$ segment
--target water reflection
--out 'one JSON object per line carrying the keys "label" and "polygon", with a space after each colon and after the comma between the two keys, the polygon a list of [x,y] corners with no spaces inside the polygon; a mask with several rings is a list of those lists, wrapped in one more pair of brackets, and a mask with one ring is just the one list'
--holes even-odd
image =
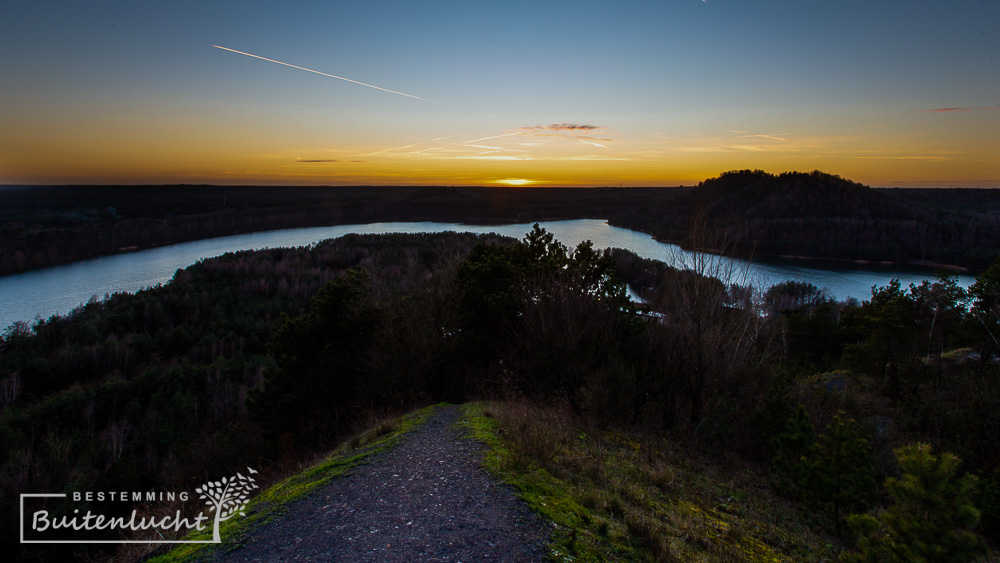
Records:
{"label": "water reflection", "polygon": [[[186,267],[202,259],[240,250],[311,245],[321,240],[351,233],[402,233],[460,231],[479,233],[495,233],[520,238],[531,229],[531,224],[488,226],[451,223],[413,222],[409,223],[379,223],[308,228],[253,233],[191,242],[137,252],[94,259],[0,278],[0,328],[19,320],[32,320],[65,313],[95,297],[100,298],[116,292],[133,292],[169,281],[177,269]],[[885,285],[893,277],[899,277],[904,287],[933,276],[923,272],[901,272],[849,269],[823,269],[790,265],[753,263],[748,270],[750,281],[765,287],[791,279],[810,283],[829,290],[836,299],[869,298],[872,285]],[[541,225],[565,245],[572,248],[584,240],[591,240],[597,248],[619,247],[630,250],[643,257],[661,260],[676,266],[690,262],[691,255],[675,245],[657,242],[647,234],[611,226],[602,220],[581,220],[542,222]],[[975,281],[972,276],[959,276],[959,283],[966,287]],[[719,267],[726,268],[731,264],[728,258],[717,258]]]}

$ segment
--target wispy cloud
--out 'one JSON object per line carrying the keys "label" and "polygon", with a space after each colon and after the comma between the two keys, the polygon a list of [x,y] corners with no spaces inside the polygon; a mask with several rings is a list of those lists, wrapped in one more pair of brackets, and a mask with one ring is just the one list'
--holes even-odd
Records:
{"label": "wispy cloud", "polygon": [[[581,155],[563,154],[555,158],[551,152],[556,147],[550,143],[570,142],[584,144],[608,150],[608,143],[615,142],[614,134],[607,127],[588,124],[566,123],[553,123],[548,125],[524,126],[506,130],[502,133],[480,137],[462,142],[453,143],[450,147],[456,147],[460,154],[452,154],[452,158],[480,158],[494,160],[546,160],[552,158],[567,160]],[[479,149],[475,154],[461,154],[462,149]],[[604,132],[605,136],[592,136],[597,131]],[[489,140],[489,144],[482,143]]]}
{"label": "wispy cloud", "polygon": [[483,153],[482,154],[463,156],[456,156],[452,158],[463,160],[495,160],[518,161],[630,161],[634,160],[633,158],[612,156],[608,156],[600,154],[593,154],[561,156],[526,155],[522,156],[514,155],[494,155]]}
{"label": "wispy cloud", "polygon": [[939,108],[923,110],[917,110],[918,113],[942,113],[961,112],[984,111],[1000,110],[1000,103],[996,106],[990,107],[957,107]]}
{"label": "wispy cloud", "polygon": [[587,134],[600,131],[608,131],[607,127],[591,125],[584,125],[568,123],[555,123],[550,125],[540,126],[535,126],[519,127],[514,134],[533,137],[558,137],[582,141],[612,141],[615,139],[604,137],[594,137]]}
{"label": "wispy cloud", "polygon": [[404,151],[417,145],[416,143],[412,143],[398,147],[391,147],[387,148],[374,152],[363,155],[361,156],[376,156]]}
{"label": "wispy cloud", "polygon": [[834,136],[802,135],[793,132],[769,133],[759,133],[742,130],[726,130],[715,136],[706,136],[699,132],[691,131],[685,135],[669,136],[663,133],[658,133],[645,144],[648,153],[643,155],[643,159],[654,159],[670,153],[690,153],[713,154],[744,153],[793,154],[821,153],[827,155],[836,154],[840,155],[857,153],[856,146],[861,137],[855,136]]}
{"label": "wispy cloud", "polygon": [[613,142],[617,139],[605,136],[597,137],[590,134],[596,132],[602,132],[606,135],[610,133],[607,127],[587,124],[563,123],[554,123],[549,125],[537,126],[528,126],[518,127],[514,132],[506,134],[523,137],[536,138],[562,139],[607,149],[606,142]]}
{"label": "wispy cloud", "polygon": [[884,156],[853,156],[854,159],[875,160],[909,160],[916,161],[937,162],[949,160],[953,160],[954,157],[946,155],[886,155]]}
{"label": "wispy cloud", "polygon": [[679,139],[668,144],[674,145],[671,150],[682,152],[708,153],[731,152],[794,152],[810,148],[816,144],[814,140],[798,139],[792,139],[788,134],[764,134],[741,130],[730,130],[731,135],[716,137]]}
{"label": "wispy cloud", "polygon": [[521,133],[514,132],[512,133],[506,133],[498,135],[487,136],[467,141],[460,144],[468,144],[475,143],[486,140],[506,137],[520,135]]}
{"label": "wispy cloud", "polygon": [[740,138],[756,138],[772,140],[777,141],[788,141],[789,139],[784,136],[780,136],[772,134],[756,134],[746,131],[732,130],[731,133],[734,133],[740,136]]}
{"label": "wispy cloud", "polygon": [[[456,141],[442,144],[436,142],[450,137],[440,137],[396,147],[382,148],[361,156],[471,160],[530,161],[611,160],[631,160],[620,153],[620,146],[612,143],[618,143],[617,134],[607,127],[589,124],[565,123],[553,123],[548,125],[517,127],[463,141]],[[588,149],[580,150],[582,145],[586,145]],[[594,135],[595,131],[603,134]]]}
{"label": "wispy cloud", "polygon": [[302,163],[335,163],[340,161],[336,159],[299,159],[295,162]]}
{"label": "wispy cloud", "polygon": [[575,132],[580,131],[587,132],[607,129],[604,127],[586,124],[558,123],[548,125],[542,126],[519,127],[520,130],[529,131],[547,131],[570,132]]}

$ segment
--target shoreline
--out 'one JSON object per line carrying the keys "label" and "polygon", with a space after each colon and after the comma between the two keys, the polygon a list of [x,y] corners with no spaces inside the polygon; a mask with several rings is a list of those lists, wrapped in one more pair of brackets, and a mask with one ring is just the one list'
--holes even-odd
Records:
{"label": "shoreline", "polygon": [[820,258],[808,256],[796,255],[762,255],[758,260],[770,257],[782,260],[795,261],[801,261],[824,262],[854,264],[861,266],[875,266],[887,268],[908,268],[932,270],[936,271],[943,270],[950,272],[965,274],[969,274],[973,271],[969,268],[957,265],[940,263],[931,261],[915,260],[907,262],[885,261],[874,261],[862,259],[848,259]]}
{"label": "shoreline", "polygon": [[[34,268],[21,269],[0,273],[0,278],[44,270],[99,258],[144,251],[174,245],[239,235],[276,231],[359,224],[410,222],[453,222],[464,225],[485,226],[501,226],[510,224],[593,219],[605,221],[608,225],[646,234],[657,242],[676,245],[682,249],[691,251],[679,240],[658,236],[646,230],[610,219],[589,216],[581,217],[548,217],[526,220],[516,217],[480,217],[451,221],[436,220],[431,217],[423,216],[409,219],[395,217],[374,221],[355,222],[340,220],[312,224],[308,221],[298,226],[285,226],[259,229],[237,229],[227,233],[213,236],[192,238],[184,237],[168,241],[143,245],[132,245],[116,248],[109,252],[91,255],[84,258],[59,262]],[[812,256],[783,254],[762,254],[751,257],[749,261],[765,263],[788,263],[803,262],[820,269],[855,269],[862,270],[869,266],[887,270],[910,270],[916,272],[934,272],[940,270],[958,274],[974,275],[985,271],[958,265],[919,260],[906,262],[840,258],[824,258]],[[710,254],[742,259],[746,257],[710,249],[700,249]]]}
{"label": "shoreline", "polygon": [[[887,269],[908,269],[931,272],[942,270],[952,273],[972,275],[983,272],[968,267],[952,264],[946,264],[923,260],[914,260],[906,262],[890,261],[875,261],[863,259],[825,258],[801,255],[771,254],[760,254],[748,259],[753,262],[772,263],[806,262],[826,264],[834,267],[817,266],[821,269],[861,269],[866,266],[871,266]],[[615,224],[609,221],[609,225],[644,233],[650,235],[655,241],[667,244],[674,244],[685,250],[693,250],[684,246],[681,241],[657,236],[644,230]],[[743,259],[744,257],[712,250],[702,249],[702,251],[715,255]],[[858,268],[849,268],[850,265],[858,266]]]}

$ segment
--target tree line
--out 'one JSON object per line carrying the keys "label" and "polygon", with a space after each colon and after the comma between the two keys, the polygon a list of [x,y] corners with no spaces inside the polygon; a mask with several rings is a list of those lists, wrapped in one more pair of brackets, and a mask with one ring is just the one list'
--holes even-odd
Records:
{"label": "tree line", "polygon": [[40,186],[0,189],[0,275],[61,264],[99,256],[207,238],[277,229],[393,221],[429,221],[483,223],[514,223],[544,220],[598,217],[642,205],[651,198],[659,200],[679,192],[672,189],[634,189],[568,188],[559,190],[500,187],[448,187],[366,186],[344,187],[267,186],[255,187],[223,186]]}
{"label": "tree line", "polygon": [[693,187],[633,188],[390,187],[68,186],[8,187],[0,191],[0,275],[61,264],[92,257],[200,239],[274,229],[388,221],[429,221],[480,223],[511,223],[560,219],[605,218],[614,225],[638,230],[692,248],[691,226],[704,225],[714,233],[714,240],[740,241],[724,250],[743,254],[751,252],[758,257],[795,256],[813,259],[954,265],[982,272],[992,261],[1000,231],[1000,190],[874,189],[824,172],[768,174],[760,170],[727,172]]}

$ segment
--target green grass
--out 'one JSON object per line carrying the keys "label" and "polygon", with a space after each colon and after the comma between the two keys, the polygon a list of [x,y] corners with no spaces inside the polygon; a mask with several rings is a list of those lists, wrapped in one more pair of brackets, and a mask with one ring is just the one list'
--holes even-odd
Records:
{"label": "green grass", "polygon": [[[150,559],[150,562],[163,563],[208,559],[220,551],[230,551],[239,547],[254,530],[286,512],[291,503],[311,493],[332,480],[348,475],[352,469],[367,462],[368,458],[374,454],[386,451],[398,444],[404,435],[427,420],[438,406],[430,406],[397,419],[384,421],[365,432],[354,437],[330,454],[320,462],[295,475],[281,481],[253,497],[245,509],[246,517],[237,516],[220,524],[221,544],[180,544],[166,553]],[[212,539],[212,531],[210,527],[204,531],[190,534],[183,539],[190,540]]]}
{"label": "green grass", "polygon": [[[534,510],[552,523],[553,529],[547,557],[555,561],[737,561],[764,562],[834,560],[837,552],[836,539],[815,526],[809,516],[771,491],[766,478],[744,464],[734,463],[724,466],[666,440],[594,427],[558,408],[516,403],[471,403],[463,406],[459,425],[487,446],[482,462],[487,470],[513,487],[520,497]],[[386,421],[347,442],[319,463],[268,488],[252,499],[243,516],[222,523],[222,544],[183,544],[156,558],[155,562],[201,560],[238,547],[260,526],[283,514],[291,503],[366,462],[372,454],[392,448],[409,431],[429,418],[436,407],[429,407],[398,419]],[[209,539],[211,530],[185,539]]]}
{"label": "green grass", "polygon": [[664,440],[595,428],[564,411],[518,403],[476,403],[464,406],[462,423],[471,435],[488,445],[483,461],[486,469],[513,487],[528,505],[555,525],[548,556],[555,561],[753,561],[758,562],[830,560],[836,556],[835,538],[810,526],[811,519],[793,504],[775,495],[765,481],[753,468],[735,461],[724,467]]}

